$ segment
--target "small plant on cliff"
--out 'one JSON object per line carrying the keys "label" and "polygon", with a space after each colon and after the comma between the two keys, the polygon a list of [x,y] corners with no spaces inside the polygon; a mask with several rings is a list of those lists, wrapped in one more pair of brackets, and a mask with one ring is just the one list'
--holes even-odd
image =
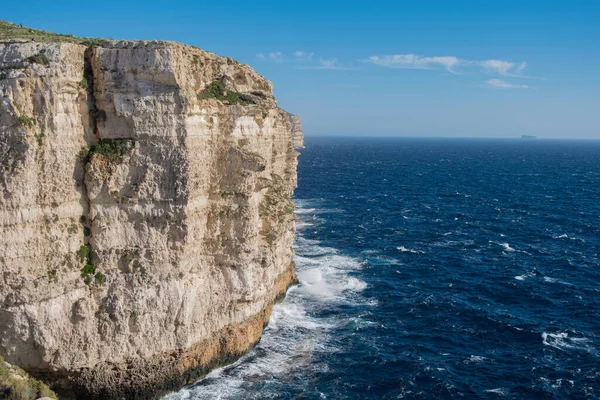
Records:
{"label": "small plant on cliff", "polygon": [[243,105],[254,104],[254,101],[249,97],[241,93],[227,90],[222,82],[218,80],[213,81],[213,82],[206,86],[204,90],[197,94],[198,99],[208,99],[213,98],[231,104],[239,104]]}
{"label": "small plant on cliff", "polygon": [[39,147],[40,146],[43,144],[43,140],[44,134],[41,132],[33,134],[35,139]]}
{"label": "small plant on cliff", "polygon": [[94,154],[99,154],[107,157],[109,161],[113,162],[117,161],[128,152],[132,150],[134,146],[134,141],[130,139],[103,139],[95,146],[87,146],[81,149],[79,153],[79,158],[84,164],[87,163]]}
{"label": "small plant on cliff", "polygon": [[21,125],[29,129],[32,129],[36,124],[36,119],[33,117],[25,116],[23,115],[18,117],[18,121],[20,124]]}
{"label": "small plant on cliff", "polygon": [[96,267],[93,263],[94,250],[90,244],[80,246],[78,253],[80,260],[84,265],[81,269],[81,275],[86,285],[89,285],[93,282],[98,285],[102,285],[105,283],[106,279],[105,275],[99,271],[96,270]]}
{"label": "small plant on cliff", "polygon": [[96,268],[93,264],[93,256],[94,254],[93,249],[90,244],[86,244],[81,246],[77,252],[80,260],[84,265],[81,269],[81,275],[84,279],[85,283],[88,284],[92,282],[92,277],[96,272]]}
{"label": "small plant on cliff", "polygon": [[92,264],[93,256],[93,250],[92,245],[88,244],[86,245],[82,245],[79,249],[77,253],[79,255],[80,261],[80,262],[84,262],[84,261],[89,264]]}
{"label": "small plant on cliff", "polygon": [[79,87],[83,89],[87,89],[88,87],[88,82],[86,77],[84,76],[80,82],[78,84]]}
{"label": "small plant on cliff", "polygon": [[95,146],[92,150],[92,154],[100,154],[106,156],[110,161],[114,162],[120,158],[131,149],[132,149],[134,144],[133,140],[125,139],[102,139],[99,144]]}
{"label": "small plant on cliff", "polygon": [[91,148],[88,146],[84,146],[80,151],[78,156],[81,161],[85,164],[89,160]]}
{"label": "small plant on cliff", "polygon": [[50,62],[46,54],[40,52],[40,53],[31,56],[26,59],[28,62],[33,63],[42,64],[40,65],[48,66]]}

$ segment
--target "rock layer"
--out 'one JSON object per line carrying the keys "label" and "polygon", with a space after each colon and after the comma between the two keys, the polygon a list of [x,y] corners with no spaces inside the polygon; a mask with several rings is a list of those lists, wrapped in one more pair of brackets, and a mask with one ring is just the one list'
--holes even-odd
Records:
{"label": "rock layer", "polygon": [[[109,41],[96,48],[70,43],[0,42],[0,272],[0,356],[80,397],[148,398],[197,378],[214,366],[238,357],[258,342],[274,301],[295,281],[292,244],[295,231],[292,194],[296,184],[297,155],[289,119],[273,98],[271,83],[245,65],[189,46],[169,42]],[[206,91],[216,82],[223,92],[211,97]]]}
{"label": "rock layer", "polygon": [[304,148],[304,134],[302,128],[301,119],[297,115],[287,112],[287,116],[291,126],[294,147],[299,148]]}

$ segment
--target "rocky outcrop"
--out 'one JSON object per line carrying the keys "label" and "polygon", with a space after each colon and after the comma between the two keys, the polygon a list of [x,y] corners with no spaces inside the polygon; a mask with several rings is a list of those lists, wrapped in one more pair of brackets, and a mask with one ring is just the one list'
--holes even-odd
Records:
{"label": "rocky outcrop", "polygon": [[0,335],[0,357],[53,384],[58,390],[84,398],[147,398],[188,383],[214,367],[239,357],[258,341],[275,302],[295,280],[293,259],[294,205],[290,197],[296,185],[297,156],[288,115],[275,104],[271,83],[243,64],[189,46],[166,42],[103,41],[101,46],[48,42],[0,42]]}
{"label": "rocky outcrop", "polygon": [[297,115],[286,112],[289,123],[290,122],[293,140],[294,146],[296,148],[304,148],[304,135],[300,118]]}

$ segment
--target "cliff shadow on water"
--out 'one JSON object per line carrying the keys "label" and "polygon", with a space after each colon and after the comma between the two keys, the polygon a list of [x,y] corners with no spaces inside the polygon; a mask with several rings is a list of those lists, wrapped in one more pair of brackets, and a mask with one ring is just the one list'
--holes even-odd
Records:
{"label": "cliff shadow on water", "polygon": [[193,47],[171,42],[85,39],[22,28],[0,20],[0,255],[0,357],[49,383],[67,398],[152,398],[197,379],[215,367],[233,361],[257,344],[274,304],[296,280],[292,247],[295,231],[295,205],[290,198],[296,186],[297,146],[302,143],[299,119],[279,108],[272,93],[272,84],[248,66]]}

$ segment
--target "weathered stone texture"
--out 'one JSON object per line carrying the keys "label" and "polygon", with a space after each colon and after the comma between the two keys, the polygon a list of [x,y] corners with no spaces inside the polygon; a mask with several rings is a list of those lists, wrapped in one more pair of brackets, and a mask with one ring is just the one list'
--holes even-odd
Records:
{"label": "weathered stone texture", "polygon": [[[296,185],[296,155],[289,117],[275,104],[271,83],[243,64],[188,46],[169,42],[115,41],[101,47],[88,48],[79,44],[17,42],[0,45],[0,356],[36,375],[55,380],[83,396],[147,396],[189,381],[217,364],[237,357],[257,342],[275,299],[295,280],[293,269],[294,206],[290,197]],[[197,94],[217,79],[229,90],[241,93],[253,104],[231,104],[215,99],[198,99]],[[96,152],[82,161],[80,150],[97,145],[100,139],[119,139],[125,148],[118,158]],[[84,281],[78,249],[87,243],[92,247],[96,278]],[[49,63],[27,62],[27,58],[44,53]]]}

